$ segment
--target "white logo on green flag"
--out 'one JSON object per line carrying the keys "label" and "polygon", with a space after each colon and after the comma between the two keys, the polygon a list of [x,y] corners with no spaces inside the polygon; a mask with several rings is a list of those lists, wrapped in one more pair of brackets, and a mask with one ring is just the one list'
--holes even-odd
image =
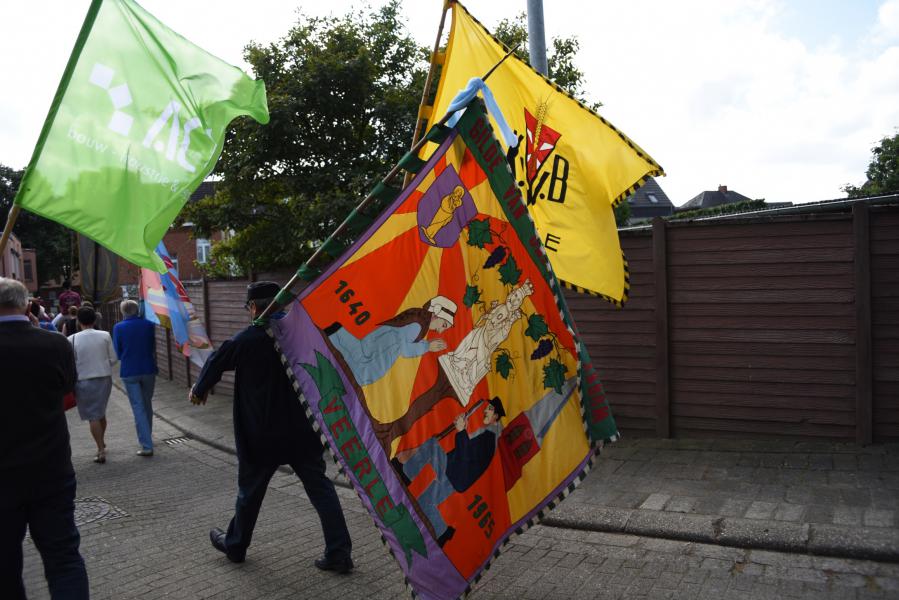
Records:
{"label": "white logo on green flag", "polygon": [[162,272],[164,267],[154,250],[189,196],[210,172],[220,154],[225,131],[232,118],[246,114],[265,124],[269,118],[264,85],[175,34],[131,0],[94,0],[73,52],[16,200],[16,205],[59,222],[91,238],[135,264]]}

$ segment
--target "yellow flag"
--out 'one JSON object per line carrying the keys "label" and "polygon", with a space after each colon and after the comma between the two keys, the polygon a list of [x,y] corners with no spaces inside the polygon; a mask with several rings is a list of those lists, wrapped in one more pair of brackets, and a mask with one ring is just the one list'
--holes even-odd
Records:
{"label": "yellow flag", "polygon": [[[504,116],[519,137],[518,148],[510,151],[510,162],[515,179],[524,194],[556,275],[567,287],[600,295],[617,304],[625,302],[628,288],[626,266],[619,242],[612,208],[641,186],[647,176],[664,175],[661,167],[646,153],[607,121],[587,108],[513,55],[491,74],[488,83]],[[455,95],[474,77],[483,77],[506,53],[504,47],[458,3],[452,3],[453,21],[444,64],[430,120],[432,124],[441,118]]]}

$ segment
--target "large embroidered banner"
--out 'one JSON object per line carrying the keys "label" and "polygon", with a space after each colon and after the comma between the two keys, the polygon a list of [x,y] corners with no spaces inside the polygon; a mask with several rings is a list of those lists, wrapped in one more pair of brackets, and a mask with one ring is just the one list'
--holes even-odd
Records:
{"label": "large embroidered banner", "polygon": [[312,418],[383,534],[414,592],[424,598],[442,599],[463,596],[511,535],[523,531],[576,486],[591,465],[595,446],[589,436],[610,437],[616,432],[600,386],[573,331],[573,325],[532,222],[480,101],[471,104],[454,128],[430,132],[442,142],[412,182],[365,234],[297,298],[287,316],[272,323],[273,333]]}

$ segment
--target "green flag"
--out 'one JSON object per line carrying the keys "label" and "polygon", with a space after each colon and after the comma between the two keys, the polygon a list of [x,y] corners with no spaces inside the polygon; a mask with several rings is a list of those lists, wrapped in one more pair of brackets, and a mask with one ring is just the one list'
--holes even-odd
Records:
{"label": "green flag", "polygon": [[75,230],[138,265],[162,272],[166,269],[154,250],[192,192],[212,169],[221,151],[226,126],[237,116],[248,115],[265,124],[269,118],[264,84],[199,48],[171,30],[131,0],[93,0],[14,203]]}

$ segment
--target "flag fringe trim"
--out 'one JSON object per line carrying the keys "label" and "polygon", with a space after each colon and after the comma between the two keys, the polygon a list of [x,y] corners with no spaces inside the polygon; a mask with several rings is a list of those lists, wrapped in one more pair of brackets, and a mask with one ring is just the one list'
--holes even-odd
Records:
{"label": "flag fringe trim", "polygon": [[[573,100],[579,107],[598,119],[609,128],[639,156],[654,167],[613,200],[611,204],[613,209],[633,194],[646,183],[649,177],[657,177],[665,175],[664,169],[634,142],[597,112],[587,106],[580,100],[525,62],[521,61],[535,74],[542,78],[545,82],[558,92]],[[573,291],[601,298],[617,307],[622,308],[629,298],[630,284],[626,257],[622,251],[625,272],[624,291],[620,300],[598,292],[593,291],[563,280],[559,280],[562,286]],[[461,8],[487,35],[508,52],[510,48],[497,38],[461,3],[453,0],[452,4]],[[441,93],[438,85],[437,96]]]}
{"label": "flag fringe trim", "polygon": [[622,256],[624,275],[624,283],[623,292],[621,300],[616,299],[607,295],[584,288],[563,280],[559,280],[560,284],[565,288],[576,292],[600,298],[612,304],[618,308],[623,308],[629,298],[630,286],[630,278],[629,265],[625,254],[622,250]]}
{"label": "flag fringe trim", "polygon": [[[584,403],[580,401],[578,407],[581,418],[581,424],[589,446],[586,462],[563,489],[549,498],[545,506],[497,541],[494,550],[480,568],[478,573],[468,583],[460,598],[467,598],[481,579],[513,538],[522,534],[539,523],[580,485],[592,469],[595,461],[602,448],[602,443],[592,439]],[[266,332],[273,340],[292,386],[297,393],[307,418],[337,466],[339,473],[350,479],[344,471],[337,453],[333,451],[313,412],[304,394],[289,362],[270,326],[266,326]],[[562,290],[561,282],[555,274],[545,249],[541,243],[537,248],[546,268],[547,282],[553,293],[554,301],[565,326],[572,337],[577,348],[583,345],[573,325]],[[402,563],[384,536],[380,535],[382,543],[400,567],[403,573],[405,586],[412,599],[419,598],[402,567]],[[579,350],[576,354],[577,368],[576,389],[580,390],[583,377],[584,367]],[[365,507],[366,500],[361,491],[350,480],[350,486]],[[529,211],[524,212],[533,233],[536,234],[536,225]],[[620,437],[616,429],[616,433],[610,436],[609,441],[614,441]],[[369,512],[369,517],[374,519]]]}
{"label": "flag fringe trim", "polygon": [[[596,459],[601,453],[602,445],[595,442],[590,442],[590,450],[586,462],[568,485],[550,499],[544,507],[497,542],[496,548],[480,569],[479,573],[470,581],[460,598],[468,598],[474,587],[514,538],[521,535],[531,528],[541,523],[551,511],[555,510],[580,484],[593,468]],[[338,468],[338,473],[349,479],[345,472],[337,454],[333,451],[326,436],[315,417],[285,354],[269,325],[265,331],[272,339],[293,389],[297,393],[307,419],[323,445]],[[402,569],[402,563],[384,536],[380,534],[380,540],[391,556]],[[589,430],[583,403],[579,403],[582,424],[586,435],[590,441]],[[403,571],[404,583],[407,591],[413,600],[419,597]],[[365,498],[360,490],[350,482],[349,486],[365,506]],[[580,389],[582,364],[578,355],[578,372],[576,388]],[[563,320],[566,314],[560,309],[558,291],[554,295]],[[578,344],[580,343],[576,334],[566,321],[566,325]],[[609,441],[616,441],[619,437],[617,433],[611,437]],[[544,258],[549,262],[544,250]],[[556,291],[558,286],[553,286]]]}
{"label": "flag fringe trim", "polygon": [[[559,92],[576,102],[578,106],[600,120],[604,124],[617,134],[636,154],[656,168],[649,173],[656,176],[664,176],[664,169],[634,142],[612,124],[577,98],[544,75],[535,69],[528,63],[521,61],[535,74],[542,78],[545,82]],[[508,52],[510,48],[497,38],[461,3],[453,0],[452,5],[459,7],[467,13],[475,23],[481,27],[486,34]],[[633,185],[638,187],[643,183],[639,182]],[[625,193],[622,197],[626,197],[629,193]]]}

